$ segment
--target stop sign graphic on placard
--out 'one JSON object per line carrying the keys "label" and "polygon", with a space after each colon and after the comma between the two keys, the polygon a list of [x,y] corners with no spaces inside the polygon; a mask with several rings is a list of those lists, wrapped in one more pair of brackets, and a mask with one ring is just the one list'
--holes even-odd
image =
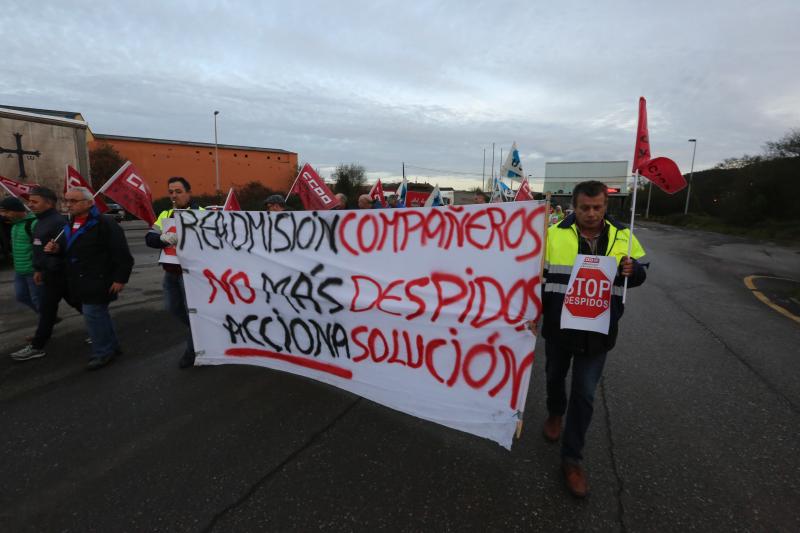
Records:
{"label": "stop sign graphic on placard", "polygon": [[611,282],[599,268],[591,268],[581,267],[577,273],[574,282],[565,297],[564,305],[571,314],[576,317],[592,319],[596,318],[608,310],[611,292]]}

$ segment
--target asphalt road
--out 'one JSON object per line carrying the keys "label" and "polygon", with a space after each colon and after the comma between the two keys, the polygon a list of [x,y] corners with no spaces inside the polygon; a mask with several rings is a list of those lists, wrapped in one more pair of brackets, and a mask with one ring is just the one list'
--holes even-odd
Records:
{"label": "asphalt road", "polygon": [[[261,368],[236,365],[178,370],[183,329],[160,308],[160,273],[153,254],[144,247],[141,227],[134,223],[126,228],[137,260],[136,273],[113,312],[126,355],[95,374],[84,371],[87,349],[81,316],[65,310],[44,359],[18,364],[0,357],[0,528],[4,531],[244,531],[267,530],[530,530],[671,531],[800,530],[800,453],[800,325],[756,298],[742,280],[751,275],[793,279],[800,278],[800,250],[650,224],[638,232],[653,262],[646,285],[631,291],[618,346],[609,356],[585,455],[592,494],[584,501],[575,501],[562,486],[557,445],[546,443],[539,434],[544,412],[543,355],[535,365],[522,436],[510,453],[491,442],[404,415],[317,382]],[[0,354],[21,346],[34,327],[33,314],[14,305],[8,270],[0,273]]]}

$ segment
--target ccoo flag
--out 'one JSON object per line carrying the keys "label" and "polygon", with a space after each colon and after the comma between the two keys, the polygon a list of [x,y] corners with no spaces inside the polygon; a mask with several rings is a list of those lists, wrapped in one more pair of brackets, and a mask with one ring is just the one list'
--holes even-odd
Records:
{"label": "ccoo flag", "polygon": [[234,191],[233,187],[231,187],[223,207],[223,211],[240,211],[241,209],[240,205]]}
{"label": "ccoo flag", "polygon": [[63,192],[65,193],[72,188],[77,187],[83,187],[89,190],[93,194],[96,207],[101,214],[109,211],[109,208],[101,198],[97,197],[98,196],[78,171],[68,164],[66,170],[64,188]]}
{"label": "ccoo flag", "polygon": [[533,200],[533,196],[527,178],[525,178],[522,183],[519,189],[518,189],[514,198],[514,201],[522,201]]}
{"label": "ccoo flag", "polygon": [[328,187],[323,180],[314,170],[310,164],[306,163],[301,170],[288,194],[298,194],[305,209],[308,210],[327,210],[332,209],[340,205],[339,201],[332,191]]}
{"label": "ccoo flag", "polygon": [[651,157],[647,120],[646,101],[644,97],[640,97],[639,104],[639,110],[635,151],[633,161],[632,173],[638,171]]}
{"label": "ccoo flag", "polygon": [[138,218],[152,225],[156,219],[153,209],[151,192],[143,178],[139,176],[137,171],[131,162],[127,161],[98,191],[121,205],[124,209]]}
{"label": "ccoo flag", "polygon": [[38,184],[18,182],[12,179],[0,176],[0,186],[13,196],[19,198],[27,199],[30,192],[33,188],[38,187]]}
{"label": "ccoo flag", "polygon": [[687,186],[687,182],[674,161],[665,157],[658,157],[651,159],[651,153],[647,121],[646,101],[644,97],[640,97],[636,144],[632,172],[638,172],[668,194],[674,194]]}
{"label": "ccoo flag", "polygon": [[387,204],[383,188],[381,182],[380,177],[370,190],[369,195],[374,204],[375,200],[376,201],[380,202],[381,206],[386,207]]}

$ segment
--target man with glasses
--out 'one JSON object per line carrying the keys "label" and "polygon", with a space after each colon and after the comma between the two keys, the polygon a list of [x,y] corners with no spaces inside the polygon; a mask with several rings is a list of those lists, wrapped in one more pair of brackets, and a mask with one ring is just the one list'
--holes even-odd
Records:
{"label": "man with glasses", "polygon": [[71,296],[82,304],[83,315],[91,341],[92,351],[87,370],[96,370],[108,364],[121,351],[108,308],[110,302],[116,300],[130,276],[134,262],[123,231],[117,222],[110,215],[101,215],[95,206],[92,192],[84,187],[74,187],[66,192],[64,201],[72,220],[64,227],[64,238],[61,244],[51,240],[45,247],[45,252],[64,256],[67,285]]}

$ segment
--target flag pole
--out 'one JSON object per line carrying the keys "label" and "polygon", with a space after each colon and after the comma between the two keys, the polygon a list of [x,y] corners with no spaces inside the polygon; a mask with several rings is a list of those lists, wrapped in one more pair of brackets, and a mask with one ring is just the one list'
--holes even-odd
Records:
{"label": "flag pole", "polygon": [[[547,246],[548,223],[547,208],[550,204],[551,198],[551,192],[546,192],[544,203],[545,208],[544,212],[542,232],[542,245],[540,259],[540,274],[539,278],[543,284],[544,279],[544,268]],[[520,439],[523,427],[523,421],[521,418],[516,422],[515,438]],[[537,326],[536,337],[539,333]],[[522,416],[522,412],[520,412],[520,416]],[[540,291],[541,289],[541,283],[540,285]]]}
{"label": "flag pole", "polygon": [[[629,229],[629,238],[627,254],[627,258],[630,258],[632,250],[632,244],[634,237],[634,225],[636,204],[638,185],[638,178],[639,174],[638,169],[634,174],[634,185],[631,212],[631,219]],[[628,277],[625,277],[624,280],[622,300],[623,305],[626,301],[626,298],[628,282]]]}
{"label": "flag pole", "polygon": [[[287,197],[292,194],[292,190],[293,190],[299,178],[302,173],[302,166],[296,177],[292,185],[288,191],[286,195]],[[298,194],[300,193],[296,193],[294,194]]]}

